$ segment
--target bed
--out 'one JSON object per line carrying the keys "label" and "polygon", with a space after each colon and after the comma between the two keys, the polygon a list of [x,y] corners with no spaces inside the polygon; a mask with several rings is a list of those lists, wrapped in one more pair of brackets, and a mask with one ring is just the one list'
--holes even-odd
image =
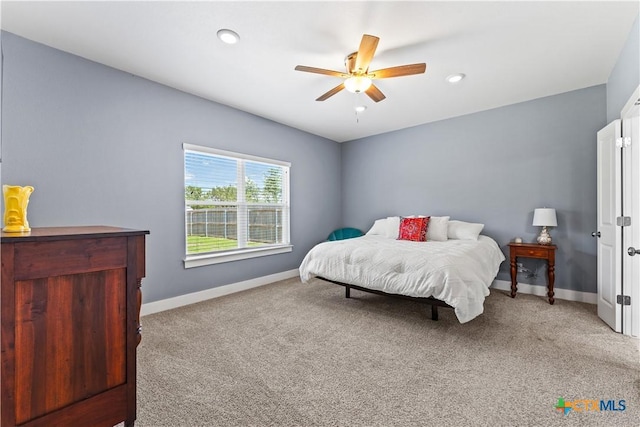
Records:
{"label": "bed", "polygon": [[322,242],[312,248],[303,259],[299,269],[302,282],[307,283],[314,278],[320,278],[346,287],[346,296],[349,297],[349,287],[361,290],[392,295],[424,299],[432,305],[432,312],[437,319],[437,305],[452,307],[459,321],[465,323],[482,314],[484,300],[489,294],[489,287],[496,276],[500,265],[506,258],[495,241],[487,236],[477,234],[475,239],[449,239],[434,241],[415,241],[399,240],[388,235],[374,233],[370,231],[365,236],[344,240]]}

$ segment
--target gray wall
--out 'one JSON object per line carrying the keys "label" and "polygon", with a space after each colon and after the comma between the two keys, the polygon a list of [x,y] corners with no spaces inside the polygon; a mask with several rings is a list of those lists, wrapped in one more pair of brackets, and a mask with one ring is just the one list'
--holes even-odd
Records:
{"label": "gray wall", "polygon": [[610,122],[619,118],[622,109],[640,83],[640,17],[637,17],[628,38],[608,79],[607,84],[607,121]]}
{"label": "gray wall", "polygon": [[[606,90],[604,85],[593,87],[348,142],[342,144],[342,189],[343,225],[368,229],[375,219],[391,215],[429,214],[434,215],[450,215],[456,219],[486,224],[484,233],[494,238],[508,255],[507,243],[517,236],[533,242],[540,228],[531,226],[533,210],[538,207],[552,207],[557,209],[558,227],[550,230],[557,247],[556,287],[596,293],[596,244],[590,233],[596,229],[596,132],[606,124]],[[539,273],[537,278],[519,278],[522,283],[546,285],[545,267],[542,261],[525,260],[525,266]],[[497,278],[509,281],[508,262],[504,262]]]}
{"label": "gray wall", "polygon": [[[551,230],[559,249],[556,287],[595,292],[595,243],[589,235],[595,226],[595,132],[616,116],[638,83],[638,19],[606,86],[599,86],[354,141],[341,145],[61,52],[3,32],[4,70],[2,124],[2,183],[36,186],[29,208],[31,226],[104,224],[149,229],[144,301],[148,302],[297,268],[306,251],[339,225],[368,229],[374,219],[388,215],[426,213],[485,223],[487,232],[503,247],[516,235],[532,242],[539,229],[530,225],[534,207],[551,206],[558,209],[559,227]],[[182,141],[292,162],[292,253],[187,270],[183,269]],[[520,281],[544,285],[544,264],[529,260],[525,265],[539,273],[537,278]],[[497,278],[508,280],[506,262]]]}
{"label": "gray wall", "polygon": [[[32,185],[36,188],[30,200],[28,214],[31,227],[102,224],[151,230],[147,245],[147,278],[144,282],[144,301],[149,302],[297,268],[308,249],[327,235],[340,224],[340,149],[337,143],[315,136],[142,79],[27,40],[6,32],[1,35],[4,55],[2,183],[18,185]],[[202,145],[291,162],[291,234],[294,251],[290,253],[185,270],[183,266],[184,234],[183,142]]]}

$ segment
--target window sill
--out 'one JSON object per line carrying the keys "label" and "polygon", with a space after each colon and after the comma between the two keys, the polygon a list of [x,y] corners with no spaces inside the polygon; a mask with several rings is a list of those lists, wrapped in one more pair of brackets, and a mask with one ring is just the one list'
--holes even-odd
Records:
{"label": "window sill", "polygon": [[194,255],[188,256],[184,260],[184,268],[190,268],[202,266],[229,262],[247,259],[265,256],[290,252],[292,251],[292,245],[283,245],[283,246],[260,248],[252,248],[236,251],[216,254]]}

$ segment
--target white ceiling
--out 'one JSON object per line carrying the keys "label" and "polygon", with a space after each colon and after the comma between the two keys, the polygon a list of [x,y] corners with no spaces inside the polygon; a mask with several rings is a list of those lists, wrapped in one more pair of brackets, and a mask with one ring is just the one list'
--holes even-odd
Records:
{"label": "white ceiling", "polygon": [[[6,31],[228,106],[340,142],[582,88],[605,83],[626,40],[639,9],[637,1],[615,2],[456,2],[452,1],[398,2],[393,1],[361,2],[237,2],[120,2],[11,2],[2,0],[2,28]],[[341,82],[335,77],[293,71],[298,64],[342,71],[344,57],[358,48],[363,32],[381,37],[370,70],[426,61],[426,74],[375,81],[388,98],[375,105],[366,95],[343,91],[321,103],[314,99]],[[226,46],[216,38],[217,30],[228,27],[240,34],[241,43]],[[445,77],[461,71],[468,77],[456,85],[445,83]],[[356,119],[354,106],[362,104],[369,108]]]}

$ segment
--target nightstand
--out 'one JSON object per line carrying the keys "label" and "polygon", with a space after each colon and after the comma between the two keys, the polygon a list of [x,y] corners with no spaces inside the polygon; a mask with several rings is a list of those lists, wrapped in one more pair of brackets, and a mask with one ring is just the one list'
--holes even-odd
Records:
{"label": "nightstand", "polygon": [[554,304],[555,257],[555,253],[557,248],[555,245],[543,245],[532,243],[509,243],[510,252],[511,292],[511,297],[515,298],[517,291],[517,257],[528,258],[543,259],[547,261],[548,265],[548,299],[550,304]]}

